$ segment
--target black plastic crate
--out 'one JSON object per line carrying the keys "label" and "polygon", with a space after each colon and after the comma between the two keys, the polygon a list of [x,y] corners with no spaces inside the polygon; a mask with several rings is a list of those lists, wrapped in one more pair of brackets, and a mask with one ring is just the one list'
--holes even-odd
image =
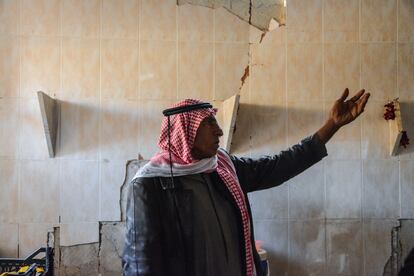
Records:
{"label": "black plastic crate", "polygon": [[[27,257],[23,259],[15,258],[0,258],[0,275],[6,272],[17,272],[21,267],[26,266],[31,267],[27,271],[23,273],[15,274],[13,275],[25,275],[30,276],[34,275],[51,276],[53,275],[53,248],[49,247],[41,247],[35,251]],[[40,274],[36,274],[36,267],[40,267],[43,268],[44,272]]]}

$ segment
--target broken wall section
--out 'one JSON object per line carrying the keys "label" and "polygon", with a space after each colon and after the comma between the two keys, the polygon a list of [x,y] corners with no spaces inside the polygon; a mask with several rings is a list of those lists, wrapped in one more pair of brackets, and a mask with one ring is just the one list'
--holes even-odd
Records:
{"label": "broken wall section", "polygon": [[263,31],[267,31],[279,26],[285,25],[286,15],[286,8],[283,0],[177,0],[178,5],[188,4],[204,6],[210,8],[218,8],[222,7],[243,20]]}

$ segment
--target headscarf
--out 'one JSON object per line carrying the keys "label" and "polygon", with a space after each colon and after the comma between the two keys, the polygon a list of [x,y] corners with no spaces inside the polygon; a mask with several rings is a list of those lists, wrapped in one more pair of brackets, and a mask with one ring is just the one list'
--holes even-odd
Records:
{"label": "headscarf", "polygon": [[[173,115],[170,117],[170,127],[166,116],[163,120],[158,145],[161,150],[154,156],[150,160],[146,165],[139,170],[134,178],[141,177],[170,177],[170,151],[174,176],[179,176],[216,171],[235,201],[240,213],[242,219],[246,261],[245,259],[247,276],[253,275],[254,267],[252,245],[250,241],[251,234],[250,223],[250,217],[248,212],[246,200],[238,179],[234,165],[229,156],[223,149],[219,149],[216,156],[199,160],[194,159],[191,154],[198,128],[204,119],[211,116],[215,116],[217,109],[213,108],[203,108]],[[182,107],[203,102],[192,99],[186,99],[174,105],[173,107]],[[169,142],[168,132],[170,132],[170,145]]]}

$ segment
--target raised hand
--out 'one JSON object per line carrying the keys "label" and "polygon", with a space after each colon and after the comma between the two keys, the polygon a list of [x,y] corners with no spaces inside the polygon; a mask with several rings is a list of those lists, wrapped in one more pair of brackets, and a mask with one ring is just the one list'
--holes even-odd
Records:
{"label": "raised hand", "polygon": [[349,123],[356,119],[364,110],[370,95],[369,93],[365,93],[365,89],[361,90],[348,100],[346,100],[349,94],[349,90],[350,89],[346,88],[343,93],[341,97],[337,100],[335,102],[333,106],[330,111],[329,117],[336,126],[340,127]]}

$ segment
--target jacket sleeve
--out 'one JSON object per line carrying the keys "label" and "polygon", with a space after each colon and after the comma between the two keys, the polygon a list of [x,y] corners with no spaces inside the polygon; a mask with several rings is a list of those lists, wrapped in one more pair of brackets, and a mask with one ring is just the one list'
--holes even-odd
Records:
{"label": "jacket sleeve", "polygon": [[166,275],[163,271],[163,259],[161,243],[161,228],[159,202],[159,193],[153,179],[149,178],[143,179],[135,179],[130,185],[126,210],[126,238],[124,251],[122,261],[124,275],[128,276],[137,275]]}
{"label": "jacket sleeve", "polygon": [[274,187],[279,185],[302,172],[320,160],[327,155],[326,147],[321,141],[319,137],[315,134],[302,140],[299,144],[293,146],[287,150],[281,152],[277,155],[271,156],[265,156],[258,159],[231,157],[236,170],[240,183],[245,193]]}

